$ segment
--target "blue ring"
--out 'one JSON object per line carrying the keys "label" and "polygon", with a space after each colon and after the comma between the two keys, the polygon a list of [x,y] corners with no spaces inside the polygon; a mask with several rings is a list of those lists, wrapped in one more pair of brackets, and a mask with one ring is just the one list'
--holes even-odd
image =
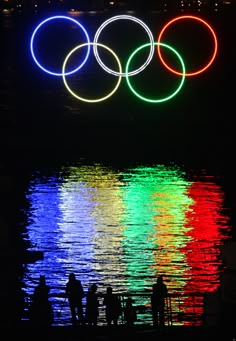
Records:
{"label": "blue ring", "polygon": [[[90,43],[90,40],[87,32],[83,26],[76,20],[72,18],[65,16],[54,16],[49,18],[48,18],[40,23],[36,28],[33,33],[31,37],[30,44],[30,48],[32,56],[36,64],[44,71],[52,75],[58,76],[62,76],[62,73],[53,72],[47,69],[40,64],[35,55],[33,46],[34,44],[34,39],[40,27],[50,20],[59,19],[64,19],[72,21],[74,23],[82,29],[86,37],[88,45],[89,43]],[[87,52],[85,57],[81,64],[75,69],[66,73],[65,74],[65,75],[69,75],[74,73],[78,71],[86,62],[89,56],[90,50],[90,45],[89,44],[88,46]]]}

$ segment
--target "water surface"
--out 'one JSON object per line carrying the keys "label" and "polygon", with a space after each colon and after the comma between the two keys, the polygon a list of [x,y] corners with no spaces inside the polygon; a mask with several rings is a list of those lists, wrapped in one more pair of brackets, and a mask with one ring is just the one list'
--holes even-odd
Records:
{"label": "water surface", "polygon": [[[56,323],[62,322],[63,318],[68,318],[68,307],[65,303],[62,310],[64,289],[69,273],[74,272],[81,280],[86,290],[91,283],[98,283],[99,293],[104,294],[107,286],[111,285],[116,293],[141,294],[149,294],[158,274],[163,274],[170,293],[179,298],[172,301],[172,309],[181,313],[193,313],[192,296],[199,295],[197,312],[199,320],[203,311],[203,294],[217,290],[219,286],[222,267],[221,247],[231,234],[230,219],[224,205],[225,194],[217,177],[204,171],[200,174],[190,174],[181,167],[173,164],[169,165],[159,164],[148,166],[136,166],[119,169],[101,164],[78,164],[71,166],[64,166],[49,173],[37,171],[33,173],[29,182],[26,196],[29,206],[27,211],[28,223],[26,227],[28,239],[34,245],[33,250],[41,250],[44,254],[44,259],[27,265],[24,280],[26,291],[31,295],[40,273],[45,275],[51,288],[52,300],[56,314]],[[144,295],[135,298],[137,305],[150,306],[150,299]],[[182,323],[192,323],[187,321]]]}

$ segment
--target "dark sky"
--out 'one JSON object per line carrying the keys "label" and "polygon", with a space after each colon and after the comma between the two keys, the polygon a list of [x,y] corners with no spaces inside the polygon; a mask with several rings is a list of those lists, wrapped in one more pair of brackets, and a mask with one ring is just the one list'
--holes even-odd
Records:
{"label": "dark sky", "polygon": [[187,80],[180,97],[176,96],[172,101],[161,105],[153,105],[143,102],[132,96],[127,97],[127,90],[123,84],[117,95],[114,95],[110,101],[94,105],[81,103],[76,103],[71,99],[65,101],[66,92],[62,92],[63,84],[39,72],[32,63],[28,47],[28,38],[35,22],[31,16],[24,20],[15,18],[12,26],[9,18],[1,18],[1,28],[4,34],[3,49],[0,58],[2,74],[1,83],[1,135],[0,139],[3,153],[9,154],[9,150],[72,150],[90,153],[110,153],[110,148],[116,154],[139,155],[152,155],[158,153],[184,156],[204,153],[206,157],[231,156],[234,150],[234,119],[235,91],[232,85],[236,74],[235,66],[236,54],[234,41],[235,35],[234,15],[229,11],[222,13],[202,14],[216,29],[219,42],[219,52],[214,66],[205,73],[195,79]]}

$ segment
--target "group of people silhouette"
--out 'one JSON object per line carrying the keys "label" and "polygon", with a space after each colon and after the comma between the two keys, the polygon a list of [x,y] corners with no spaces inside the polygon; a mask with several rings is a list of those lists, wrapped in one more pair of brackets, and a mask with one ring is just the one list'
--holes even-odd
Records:
{"label": "group of people silhouette", "polygon": [[[86,296],[85,317],[83,311],[83,298],[85,297],[85,293],[82,285],[80,280],[76,279],[75,274],[71,273],[69,276],[69,280],[66,284],[66,294],[68,298],[69,303],[71,312],[72,322],[74,324],[85,324],[92,325],[96,326],[98,321],[99,311],[99,304],[97,292],[97,284],[92,284],[89,289]],[[112,292],[112,287],[109,286],[104,297],[103,304],[105,307],[105,314],[108,327],[112,324],[117,325],[118,319],[122,312],[121,303],[119,297]]]}
{"label": "group of people silhouette", "polygon": [[[75,273],[70,273],[65,286],[65,294],[69,304],[71,315],[71,320],[73,325],[80,325],[97,326],[99,314],[99,296],[97,293],[97,285],[92,283],[86,294],[80,280],[76,278]],[[105,308],[105,317],[107,326],[118,325],[119,318],[123,315],[125,323],[129,326],[133,325],[136,320],[137,322],[137,313],[131,297],[128,297],[123,308],[122,306],[120,298],[118,294],[114,294],[111,286],[108,286],[104,295],[102,304]],[[49,293],[50,289],[46,282],[45,276],[40,275],[39,284],[35,287],[30,308],[30,320],[33,325],[38,326],[50,326],[53,322],[53,309],[49,297]],[[151,296],[151,306],[153,325],[155,327],[160,326],[164,326],[165,322],[164,314],[165,310],[165,302],[168,292],[166,284],[163,281],[163,276],[158,276],[156,283],[153,284]],[[86,303],[83,302],[84,298],[86,299]]]}

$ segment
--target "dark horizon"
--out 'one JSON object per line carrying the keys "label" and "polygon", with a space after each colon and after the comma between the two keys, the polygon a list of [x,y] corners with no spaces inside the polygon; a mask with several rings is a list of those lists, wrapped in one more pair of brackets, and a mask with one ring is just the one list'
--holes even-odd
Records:
{"label": "dark horizon", "polygon": [[169,10],[193,10],[200,9],[219,10],[225,8],[229,9],[233,9],[235,5],[232,0],[227,1],[221,0],[207,0],[202,3],[201,2],[197,3],[193,0],[188,1],[186,0],[158,0],[160,1],[152,0],[132,0],[120,1],[98,0],[90,0],[86,1],[80,0],[51,0],[53,1],[43,0],[38,1],[36,0],[10,0],[8,1],[0,0],[0,9],[7,9],[14,8],[18,10],[35,9],[39,10],[46,9],[71,10],[69,9],[76,10],[86,11],[95,10],[113,10],[111,9],[120,10],[140,10],[138,9],[147,10],[160,10],[164,11]]}

